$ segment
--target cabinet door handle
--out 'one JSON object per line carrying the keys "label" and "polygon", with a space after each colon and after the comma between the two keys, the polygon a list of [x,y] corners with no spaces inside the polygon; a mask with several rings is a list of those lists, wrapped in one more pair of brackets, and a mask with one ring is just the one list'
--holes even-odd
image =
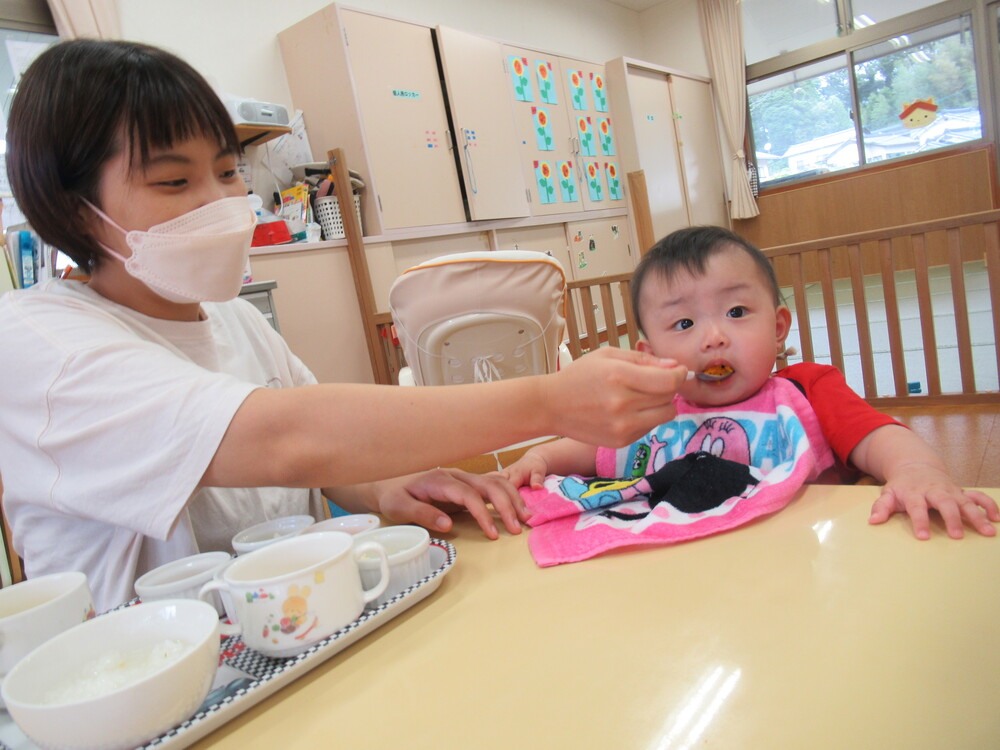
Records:
{"label": "cabinet door handle", "polygon": [[463,150],[465,155],[469,177],[469,189],[474,194],[478,194],[478,189],[475,175],[474,166],[467,130],[462,129],[464,141]]}
{"label": "cabinet door handle", "polygon": [[445,132],[448,150],[454,150],[455,144],[453,134],[451,130],[446,129]]}

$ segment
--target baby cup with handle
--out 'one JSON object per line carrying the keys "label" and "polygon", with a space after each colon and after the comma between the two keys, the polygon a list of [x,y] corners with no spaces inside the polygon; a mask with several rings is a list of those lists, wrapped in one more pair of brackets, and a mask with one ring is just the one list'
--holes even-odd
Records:
{"label": "baby cup with handle", "polygon": [[[280,541],[237,558],[216,579],[205,584],[198,594],[207,602],[212,591],[224,591],[230,594],[238,622],[221,625],[222,635],[240,635],[248,646],[267,656],[286,657],[297,655],[349,624],[361,614],[366,604],[380,596],[389,583],[389,568],[385,549],[375,541],[355,546],[353,536],[343,532],[331,531],[300,536]],[[365,554],[374,554],[380,561],[380,578],[372,588],[363,590],[357,560]]]}
{"label": "baby cup with handle", "polygon": [[[62,572],[37,577],[0,589],[0,683],[19,660],[41,644],[66,630],[95,616],[95,612],[86,576],[83,572]],[[0,698],[0,708],[4,704]]]}

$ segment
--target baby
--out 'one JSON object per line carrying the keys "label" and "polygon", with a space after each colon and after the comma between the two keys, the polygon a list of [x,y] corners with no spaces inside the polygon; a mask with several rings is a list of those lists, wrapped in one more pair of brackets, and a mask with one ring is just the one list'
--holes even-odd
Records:
{"label": "baby", "polygon": [[[1000,512],[994,500],[980,492],[959,488],[942,461],[922,439],[888,416],[876,411],[849,388],[841,373],[831,366],[802,362],[772,373],[777,356],[784,352],[792,316],[782,300],[774,271],[765,255],[738,235],[718,227],[693,227],[675,231],[656,244],[637,266],[632,283],[632,304],[645,337],[636,348],[662,358],[672,358],[688,368],[688,377],[677,393],[695,407],[723,408],[743,402],[757,394],[772,377],[787,378],[803,393],[815,413],[823,435],[841,464],[874,477],[885,485],[870,514],[870,524],[884,523],[893,513],[906,512],[918,539],[930,537],[929,510],[938,511],[951,538],[962,538],[965,523],[984,536],[993,536]],[[548,474],[595,476],[598,447],[569,439],[562,439],[533,448],[502,472],[515,485],[539,488]]]}

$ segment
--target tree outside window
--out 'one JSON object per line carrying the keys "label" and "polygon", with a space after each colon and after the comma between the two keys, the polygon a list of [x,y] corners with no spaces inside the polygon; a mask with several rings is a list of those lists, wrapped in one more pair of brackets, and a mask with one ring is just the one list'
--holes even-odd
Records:
{"label": "tree outside window", "polygon": [[895,38],[749,83],[748,102],[761,185],[766,185],[897,158],[982,138],[973,42],[967,15]]}

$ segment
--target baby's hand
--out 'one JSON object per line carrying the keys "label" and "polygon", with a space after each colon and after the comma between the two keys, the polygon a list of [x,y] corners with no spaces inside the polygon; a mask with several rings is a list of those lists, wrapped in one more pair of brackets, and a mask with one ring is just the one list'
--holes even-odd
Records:
{"label": "baby's hand", "polygon": [[932,466],[922,463],[911,463],[903,466],[887,479],[880,496],[873,506],[869,521],[873,524],[884,523],[894,513],[905,512],[909,515],[915,536],[919,539],[930,538],[929,509],[934,508],[943,519],[948,535],[956,540],[964,536],[964,523],[968,524],[983,536],[993,536],[997,533],[993,523],[1000,521],[1000,510],[993,498],[974,490],[964,490],[956,485],[948,474]]}
{"label": "baby's hand", "polygon": [[529,451],[516,461],[499,472],[516,487],[529,486],[535,489],[541,488],[547,472],[547,463],[541,455],[535,452]]}

